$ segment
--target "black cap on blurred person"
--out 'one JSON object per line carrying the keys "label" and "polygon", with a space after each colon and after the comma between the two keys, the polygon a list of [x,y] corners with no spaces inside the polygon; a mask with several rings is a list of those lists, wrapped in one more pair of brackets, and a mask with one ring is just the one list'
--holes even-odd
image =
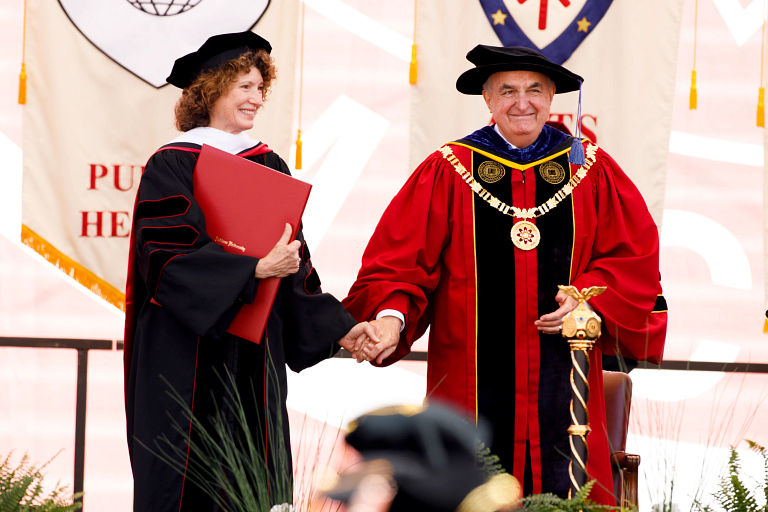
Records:
{"label": "black cap on blurred person", "polygon": [[452,512],[490,512],[504,508],[521,497],[519,482],[508,474],[498,475],[491,478],[478,468],[477,454],[479,443],[490,444],[490,435],[483,423],[476,427],[448,406],[432,403],[428,408],[406,406],[382,409],[363,416],[352,423],[346,441],[363,455],[364,463],[354,466],[354,471],[340,475],[333,488],[326,492],[331,498],[348,502],[364,477],[371,474],[379,474],[391,479],[396,487],[396,494],[389,510],[395,512],[417,511]]}

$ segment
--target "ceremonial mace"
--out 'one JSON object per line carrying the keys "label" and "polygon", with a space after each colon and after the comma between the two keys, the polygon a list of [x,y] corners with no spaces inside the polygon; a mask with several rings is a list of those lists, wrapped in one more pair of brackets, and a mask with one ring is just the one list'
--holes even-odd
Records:
{"label": "ceremonial mace", "polygon": [[572,366],[570,377],[572,392],[570,411],[572,423],[568,430],[570,438],[571,458],[569,466],[570,489],[569,498],[587,483],[587,470],[588,450],[586,438],[590,431],[588,410],[589,392],[588,376],[590,367],[589,352],[601,334],[601,319],[596,313],[587,307],[586,301],[604,292],[606,287],[597,287],[583,288],[580,292],[575,286],[561,286],[557,287],[566,294],[578,300],[578,306],[565,317],[562,326],[562,336],[567,339],[570,347]]}

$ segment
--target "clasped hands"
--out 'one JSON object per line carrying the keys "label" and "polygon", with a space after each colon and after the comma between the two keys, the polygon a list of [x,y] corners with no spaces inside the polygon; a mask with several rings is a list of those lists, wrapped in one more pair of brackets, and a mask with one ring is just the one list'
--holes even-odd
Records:
{"label": "clasped hands", "polygon": [[368,322],[363,322],[356,325],[345,337],[337,342],[350,353],[358,362],[367,361],[376,361],[379,365],[394,352],[399,341],[401,320],[391,316],[385,316],[379,319]]}

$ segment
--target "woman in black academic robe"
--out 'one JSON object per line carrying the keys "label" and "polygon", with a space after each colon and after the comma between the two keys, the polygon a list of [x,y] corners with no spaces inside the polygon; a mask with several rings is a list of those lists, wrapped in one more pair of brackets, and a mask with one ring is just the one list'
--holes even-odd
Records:
{"label": "woman in black academic robe", "polygon": [[[208,144],[290,175],[285,162],[261,142],[251,140],[243,131],[253,127],[253,120],[275,75],[269,43],[251,32],[213,36],[198,51],[177,60],[168,82],[184,89],[176,110],[177,128],[184,133],[151,156],[142,177],[134,213],[126,297],[125,386],[128,444],[134,478],[134,511],[215,510],[212,500],[191,481],[196,457],[187,448],[199,440],[181,406],[165,391],[171,386],[204,424],[217,411],[232,422],[232,411],[222,408],[225,386],[216,374],[231,374],[243,399],[251,435],[264,441],[279,423],[286,446],[283,452],[270,437],[267,448],[272,483],[290,478],[290,443],[286,405],[286,365],[297,372],[333,355],[342,346],[354,352],[367,336],[375,337],[369,324],[358,324],[334,297],[320,291],[320,282],[301,231],[290,241],[290,227],[272,251],[262,259],[228,253],[205,234],[205,218],[193,195],[193,172],[202,144]],[[260,345],[229,334],[225,331],[243,303],[253,302],[260,278],[275,277],[283,278]],[[170,448],[157,440],[163,435],[178,453],[184,453],[178,471],[149,451]],[[173,422],[182,428],[174,431]]]}

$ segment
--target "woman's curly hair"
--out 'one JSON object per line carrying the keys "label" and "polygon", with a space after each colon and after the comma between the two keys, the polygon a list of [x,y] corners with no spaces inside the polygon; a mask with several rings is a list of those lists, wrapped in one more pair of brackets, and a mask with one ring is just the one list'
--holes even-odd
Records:
{"label": "woman's curly hair", "polygon": [[211,108],[218,99],[228,93],[230,89],[241,75],[249,73],[253,67],[260,71],[263,81],[263,98],[266,100],[272,82],[276,77],[276,69],[273,63],[273,59],[264,49],[253,52],[247,52],[215,69],[202,74],[188,87],[183,89],[181,97],[175,107],[175,113],[176,129],[185,132],[197,127],[209,126]]}

